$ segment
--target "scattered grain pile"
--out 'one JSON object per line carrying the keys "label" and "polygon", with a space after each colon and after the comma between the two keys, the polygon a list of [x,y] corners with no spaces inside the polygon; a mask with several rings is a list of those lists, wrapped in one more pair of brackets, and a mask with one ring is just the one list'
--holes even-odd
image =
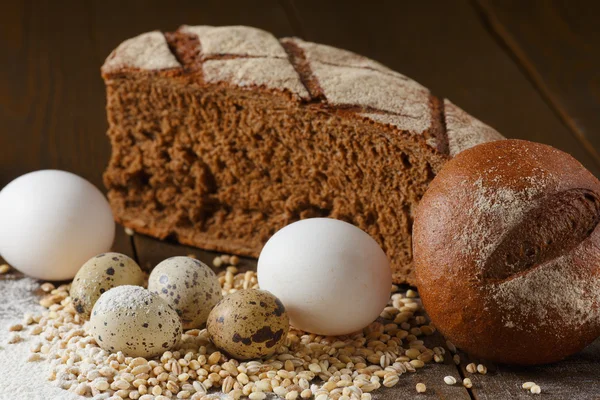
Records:
{"label": "scattered grain pile", "polygon": [[[422,340],[423,336],[433,334],[435,329],[423,314],[418,294],[411,290],[401,294],[394,285],[389,305],[382,313],[380,319],[363,330],[352,335],[339,337],[324,337],[292,329],[275,355],[268,359],[243,362],[230,358],[218,351],[210,341],[206,330],[193,329],[185,332],[177,348],[154,360],[126,357],[120,352],[111,354],[99,348],[72,304],[68,284],[55,288],[48,283],[42,286],[48,293],[39,303],[47,309],[42,315],[26,315],[21,325],[12,328],[17,341],[30,335],[32,343],[29,362],[49,362],[49,379],[62,388],[76,393],[101,399],[149,399],[164,400],[170,398],[201,400],[226,397],[234,400],[246,395],[252,400],[263,400],[268,392],[272,392],[289,400],[314,398],[318,399],[367,400],[371,398],[371,392],[383,386],[392,387],[398,383],[402,374],[415,372],[427,363],[444,361],[445,349],[441,347],[427,348]],[[258,288],[256,273],[252,271],[238,273],[237,267],[231,265],[218,275],[224,296],[241,288]],[[425,391],[424,385],[417,387],[418,391]]]}

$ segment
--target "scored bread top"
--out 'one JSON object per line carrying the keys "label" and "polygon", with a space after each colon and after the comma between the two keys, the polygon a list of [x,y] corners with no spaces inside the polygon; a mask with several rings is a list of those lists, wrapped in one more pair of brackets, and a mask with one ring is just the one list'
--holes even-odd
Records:
{"label": "scored bread top", "polygon": [[[103,77],[108,80],[114,75],[139,71],[150,72],[175,71],[184,74],[194,74],[201,84],[226,84],[254,90],[264,90],[288,95],[292,101],[319,106],[333,111],[338,110],[349,112],[358,118],[380,124],[415,137],[440,153],[450,156],[482,142],[504,139],[498,132],[474,118],[447,100],[440,101],[425,87],[375,61],[348,51],[295,38],[284,38],[279,40],[269,33],[256,28],[241,26],[183,26],[166,38],[160,31],[149,32],[123,42],[110,54],[102,68]],[[185,38],[184,51],[194,55],[190,58],[181,56],[175,42],[179,38]]]}
{"label": "scored bread top", "polygon": [[257,57],[266,57],[287,59],[287,54],[276,38],[268,32],[256,28],[241,26],[224,26],[220,27],[204,26],[190,26],[184,25],[179,30],[180,32],[197,36],[200,43],[202,55],[206,57],[224,55],[231,55]]}
{"label": "scored bread top", "polygon": [[214,83],[225,82],[242,87],[248,87],[263,86],[271,89],[286,90],[299,96],[304,99],[309,99],[309,93],[303,85],[294,69],[288,61],[284,59],[272,58],[238,58],[234,59],[208,60],[203,63],[203,74],[204,78],[207,83]]}
{"label": "scored bread top", "polygon": [[163,34],[159,31],[151,31],[127,40],[120,44],[107,58],[102,68],[102,73],[107,73],[123,69],[134,68],[144,70],[158,70],[182,67],[169,49],[167,42]]}
{"label": "scored bread top", "polygon": [[450,155],[453,157],[460,152],[481,143],[503,139],[502,135],[492,128],[471,116],[445,98],[444,103],[446,132],[448,139]]}

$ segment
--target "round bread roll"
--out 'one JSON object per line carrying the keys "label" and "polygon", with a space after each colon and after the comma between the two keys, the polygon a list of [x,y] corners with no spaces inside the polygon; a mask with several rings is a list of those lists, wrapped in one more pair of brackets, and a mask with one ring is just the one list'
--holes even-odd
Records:
{"label": "round bread roll", "polygon": [[600,335],[600,182],[570,155],[546,145],[518,140],[503,140],[479,145],[463,152],[447,163],[431,183],[417,210],[413,231],[417,283],[425,308],[438,329],[457,346],[474,356],[502,363],[529,365],[557,361],[582,349]]}

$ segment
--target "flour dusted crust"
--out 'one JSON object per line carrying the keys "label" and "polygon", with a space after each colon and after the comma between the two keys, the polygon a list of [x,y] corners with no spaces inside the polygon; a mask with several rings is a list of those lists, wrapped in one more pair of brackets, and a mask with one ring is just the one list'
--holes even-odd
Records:
{"label": "flour dusted crust", "polygon": [[509,364],[537,364],[554,362],[578,351],[598,337],[600,327],[600,182],[571,156],[547,145],[519,140],[503,140],[489,142],[464,151],[451,160],[431,183],[418,208],[413,231],[414,255],[421,298],[438,330],[458,347],[475,357]]}
{"label": "flour dusted crust", "polygon": [[[296,38],[282,38],[281,43],[293,43],[304,51],[306,58],[309,62],[316,62],[340,66],[359,68],[365,68],[374,70],[385,73],[403,77],[409,79],[402,75],[375,61],[349,51],[326,45],[309,42]],[[427,90],[423,86],[423,90]]]}
{"label": "flour dusted crust", "polygon": [[476,143],[502,138],[498,133],[451,104],[432,95],[427,88],[371,59],[341,49],[292,38],[278,39],[263,30],[241,26],[184,26],[172,33],[151,32],[123,42],[107,59],[101,71],[107,85],[107,108],[113,155],[104,177],[116,220],[134,230],[161,238],[175,237],[179,242],[213,250],[257,257],[263,244],[276,230],[301,218],[328,217],[350,221],[375,238],[391,260],[394,282],[415,284],[412,262],[411,231],[413,211],[432,178],[450,157]]}
{"label": "flour dusted crust", "polygon": [[309,94],[300,80],[298,75],[290,63],[286,60],[275,58],[235,58],[237,59],[217,60],[208,60],[203,63],[203,71],[206,82],[211,83],[226,82],[237,86],[244,87],[260,86],[269,89],[286,90],[301,98],[309,98]]}
{"label": "flour dusted crust", "polygon": [[143,70],[157,70],[182,67],[169,49],[164,36],[160,31],[152,31],[127,40],[120,45],[109,55],[102,68],[103,74],[115,72],[125,68],[135,68]]}
{"label": "flour dusted crust", "polygon": [[311,65],[314,74],[321,87],[328,102],[334,106],[355,105],[398,114],[405,117],[408,121],[398,124],[402,126],[408,126],[407,130],[414,128],[414,133],[421,133],[431,126],[431,111],[428,105],[429,93],[413,85],[411,81],[406,81],[390,75],[367,69],[328,65],[314,61]]}
{"label": "flour dusted crust", "polygon": [[[357,112],[357,115],[411,134],[422,134],[432,127],[432,110],[429,103],[430,93],[427,88],[375,61],[346,50],[293,38],[277,39],[267,31],[245,26],[193,26],[183,25],[178,32],[196,37],[199,44],[197,50],[203,59],[202,68],[207,83],[225,82],[242,87],[260,87],[292,93],[297,99],[310,100],[309,92],[303,83],[297,67],[292,64],[282,44],[292,44],[303,50],[311,79],[315,80],[329,105],[343,107],[362,107],[365,112]],[[126,68],[135,68],[145,70],[157,70],[182,67],[170,50],[163,34],[158,31],[152,31],[125,41],[108,57],[102,69],[103,74],[107,75]],[[450,157],[479,143],[504,138],[497,131],[469,115],[448,100],[444,99],[445,114],[444,121]],[[427,136],[424,141],[426,145],[437,149],[440,141]],[[212,60],[219,56],[231,56],[224,59]]]}
{"label": "flour dusted crust", "polygon": [[287,55],[285,51],[277,39],[268,32],[255,28],[243,26],[226,26],[222,27],[202,26],[183,26],[180,30],[181,32],[191,34],[198,37],[201,45],[201,52],[203,56],[208,57],[218,55],[230,55],[279,58],[286,59]]}
{"label": "flour dusted crust", "polygon": [[505,138],[492,128],[473,117],[446,99],[444,99],[445,111],[445,123],[447,131],[450,155],[453,157],[462,151],[481,143],[502,139]]}
{"label": "flour dusted crust", "polygon": [[[422,133],[430,127],[431,123],[431,116],[429,107],[425,104],[422,103],[418,104],[410,104],[410,110],[404,110],[405,114],[400,115],[388,113],[362,113],[361,116],[382,124],[389,125],[403,131],[409,131],[417,133]],[[425,143],[433,148],[437,147],[437,142],[433,138]]]}

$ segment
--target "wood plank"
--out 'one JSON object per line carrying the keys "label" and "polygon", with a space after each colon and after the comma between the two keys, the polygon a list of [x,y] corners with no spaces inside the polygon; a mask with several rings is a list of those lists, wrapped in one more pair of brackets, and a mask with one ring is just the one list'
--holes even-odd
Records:
{"label": "wood plank", "polygon": [[[117,0],[95,0],[90,7],[91,23],[92,28],[90,32],[96,51],[96,69],[98,70],[109,53],[120,43],[126,39],[148,31],[154,30],[173,31],[183,24],[192,25],[250,25],[270,31],[279,36],[289,35],[292,31],[284,12],[276,0],[264,0],[253,2],[251,6],[241,0],[224,2],[217,0],[197,1],[191,0],[179,1],[175,7],[171,3],[158,0],[137,0],[124,2]],[[99,73],[93,77],[98,79]],[[136,18],[130,17],[136,14]]]}
{"label": "wood plank", "polygon": [[[444,363],[435,363],[429,364],[415,374],[410,374],[407,379],[411,382],[394,389],[394,396],[402,396],[407,399],[414,399],[417,395],[415,385],[420,382],[426,384],[427,390],[425,394],[418,395],[419,400],[424,395],[429,398],[444,399],[464,399],[466,400],[471,399],[469,392],[460,384],[461,380],[460,373],[453,361],[449,351],[447,349],[447,354],[444,358]],[[432,336],[427,336],[423,339],[427,347],[432,349],[435,347],[446,347],[444,338],[439,332],[435,332]],[[459,383],[453,386],[447,385],[444,381],[445,376],[454,376]],[[403,393],[399,391],[402,389],[409,393]],[[401,398],[389,396],[389,399]]]}
{"label": "wood plank", "polygon": [[98,60],[93,54],[94,47],[88,34],[88,20],[84,2],[70,1],[58,7],[52,2],[13,2],[4,6],[0,18],[0,46],[5,62],[0,63],[0,119],[4,133],[0,137],[0,147],[3,151],[0,172],[0,187],[25,172],[46,168],[65,169],[80,175],[100,187],[102,172],[108,159],[109,145],[104,133],[106,129],[102,83],[98,78]]}
{"label": "wood plank", "polygon": [[224,3],[217,0],[199,2],[190,0],[178,2],[176,6],[168,2],[156,0],[138,1],[88,1],[64,0],[58,8],[54,2],[12,2],[3,6],[0,16],[0,52],[6,62],[0,63],[0,120],[3,132],[0,136],[0,187],[23,173],[45,168],[63,169],[76,173],[102,188],[102,173],[109,160],[110,148],[106,135],[105,92],[99,69],[106,57],[123,40],[147,31],[157,29],[172,30],[183,24],[246,24],[262,27],[282,36],[292,34],[284,13],[275,0],[262,0],[249,7],[242,1]]}
{"label": "wood plank", "polygon": [[529,77],[578,140],[583,143],[596,160],[600,160],[600,83],[597,78],[600,67],[600,35],[597,18],[600,13],[600,2],[558,0],[536,1],[479,0],[475,2],[500,41],[511,51]]}
{"label": "wood plank", "polygon": [[511,367],[503,365],[496,365],[486,362],[482,363],[488,367],[489,372],[485,375],[467,373],[465,367],[470,362],[479,362],[480,360],[471,359],[465,354],[461,354],[461,367],[463,374],[472,380],[474,398],[480,400],[530,399],[532,395],[521,387],[523,383],[533,381],[541,387],[544,399],[557,399],[585,400],[600,397],[600,369],[598,361],[600,357],[600,340],[598,340],[581,352],[560,362],[547,365],[528,367]]}
{"label": "wood plank", "polygon": [[[165,241],[161,241],[145,235],[135,234],[133,240],[140,266],[146,271],[150,271],[160,262],[170,257],[177,256],[191,256],[201,261],[210,267],[217,273],[224,269],[214,267],[213,260],[222,253],[213,252]],[[241,273],[247,270],[256,270],[256,260],[251,258],[240,257],[240,264],[238,268]]]}
{"label": "wood plank", "polygon": [[571,153],[596,175],[600,177],[600,167],[581,144],[574,140],[569,130],[539,94],[536,89],[514,61],[498,44],[480,21],[477,11],[467,1],[447,2],[428,1],[398,2],[354,2],[349,7],[346,2],[330,1],[303,0],[292,3],[307,39],[348,49],[375,59],[429,87],[436,94],[448,98],[470,113],[497,129],[507,137],[520,138],[546,143]]}

